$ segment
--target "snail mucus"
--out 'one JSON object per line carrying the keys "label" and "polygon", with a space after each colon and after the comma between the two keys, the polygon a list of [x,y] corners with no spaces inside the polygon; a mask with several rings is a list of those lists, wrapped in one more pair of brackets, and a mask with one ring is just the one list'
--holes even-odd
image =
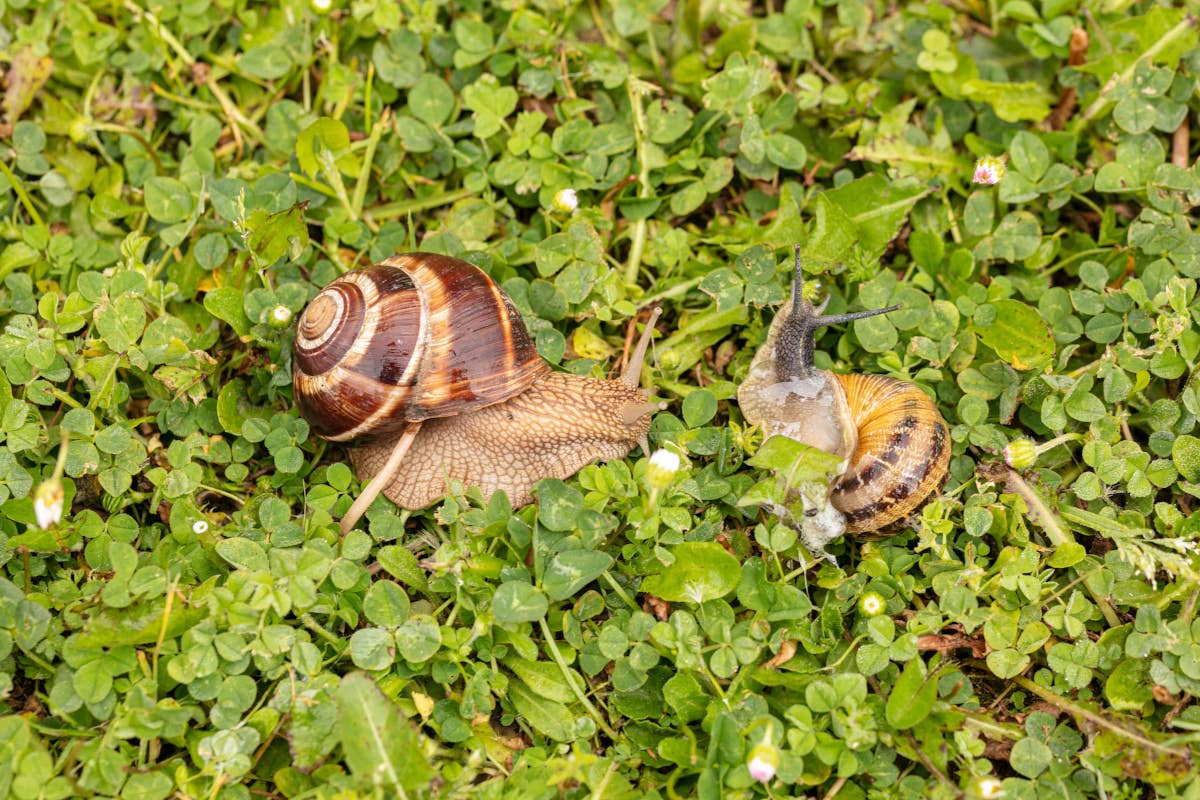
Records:
{"label": "snail mucus", "polygon": [[880,531],[903,521],[941,487],[947,475],[951,452],[948,428],[931,399],[913,384],[883,375],[839,374],[814,368],[815,333],[823,327],[896,311],[899,306],[828,316],[822,314],[829,298],[816,308],[803,295],[800,246],[796,246],[791,298],[776,314],[765,341],[753,358],[746,380],[739,386],[738,402],[746,421],[761,429],[764,439],[781,435],[842,459],[829,482],[796,486],[800,497],[772,510],[799,533],[804,544],[814,555],[827,557],[824,546],[842,535]]}
{"label": "snail mucus", "polygon": [[381,491],[400,507],[419,510],[445,495],[451,480],[480,488],[486,496],[503,489],[515,508],[532,502],[532,485],[544,478],[567,478],[592,461],[622,458],[638,443],[646,453],[651,412],[662,408],[638,388],[643,362],[658,314],[655,309],[620,378],[607,380],[553,371],[540,357],[512,300],[478,266],[432,252],[395,255],[375,265],[344,274],[318,293],[300,316],[293,348],[293,391],[300,412],[317,434],[331,441],[349,443],[349,456],[360,480],[370,480],[341,522],[342,533],[349,531]]}

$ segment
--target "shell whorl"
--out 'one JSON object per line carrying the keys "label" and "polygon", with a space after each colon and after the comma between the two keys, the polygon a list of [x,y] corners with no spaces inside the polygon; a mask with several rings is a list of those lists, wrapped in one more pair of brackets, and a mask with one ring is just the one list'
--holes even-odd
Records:
{"label": "shell whorl", "polygon": [[845,391],[857,436],[857,444],[847,470],[834,485],[831,500],[833,505],[845,515],[848,533],[861,533],[880,529],[902,520],[910,514],[941,486],[947,476],[951,450],[948,428],[931,399],[913,384],[885,376],[849,374],[835,376]]}
{"label": "shell whorl", "polygon": [[374,266],[348,273],[319,292],[300,317],[294,346],[293,385],[298,407],[317,433],[336,442],[385,435],[402,429],[409,422],[456,414],[498,403],[524,390],[549,369],[539,355],[513,303],[486,274],[470,263],[441,255],[416,253],[394,256]]}

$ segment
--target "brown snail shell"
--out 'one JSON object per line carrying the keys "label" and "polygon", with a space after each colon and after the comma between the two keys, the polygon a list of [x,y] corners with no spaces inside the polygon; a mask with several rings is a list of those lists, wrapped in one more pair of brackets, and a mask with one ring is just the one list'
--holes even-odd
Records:
{"label": "brown snail shell", "polygon": [[299,409],[316,433],[335,442],[396,432],[411,422],[463,413],[502,401],[523,391],[550,369],[541,359],[512,301],[479,268],[455,258],[425,253],[394,256],[374,266],[347,273],[322,290],[308,305],[299,319],[294,346],[293,383]]}
{"label": "brown snail shell", "polygon": [[503,489],[515,507],[532,502],[532,485],[544,478],[567,478],[592,461],[624,457],[637,443],[645,447],[651,412],[659,408],[638,387],[642,364],[657,315],[655,311],[624,373],[619,379],[603,380],[552,371],[540,357],[512,301],[485,273],[467,262],[435,254],[417,253],[393,256],[377,265],[346,274],[321,291],[301,315],[294,346],[293,388],[299,410],[317,434],[333,441],[351,441],[350,458],[360,479],[372,479],[341,525],[346,532],[380,491],[402,507],[419,509],[443,496],[452,480],[479,487],[487,494]]}

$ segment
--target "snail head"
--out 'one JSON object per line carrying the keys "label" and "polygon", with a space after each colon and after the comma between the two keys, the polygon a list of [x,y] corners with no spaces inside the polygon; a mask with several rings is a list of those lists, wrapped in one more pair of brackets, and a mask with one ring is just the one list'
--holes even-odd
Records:
{"label": "snail head", "polygon": [[797,378],[807,378],[814,372],[815,331],[823,327],[888,313],[900,309],[900,305],[877,309],[834,315],[822,315],[829,301],[829,296],[816,307],[803,296],[803,276],[801,264],[801,246],[798,242],[794,247],[794,271],[791,296],[791,308],[776,342],[776,367],[778,375]]}

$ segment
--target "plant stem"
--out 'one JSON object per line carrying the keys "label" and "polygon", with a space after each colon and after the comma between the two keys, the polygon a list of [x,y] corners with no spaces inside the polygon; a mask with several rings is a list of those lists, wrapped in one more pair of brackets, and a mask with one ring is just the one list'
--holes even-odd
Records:
{"label": "plant stem", "polygon": [[363,206],[367,189],[370,183],[371,168],[375,152],[384,130],[390,120],[390,109],[385,109],[372,128],[366,143],[366,147],[351,203],[352,209],[352,219],[357,220],[361,218]]}
{"label": "plant stem", "polygon": [[26,191],[23,184],[8,167],[4,160],[0,160],[0,170],[9,181],[29,216],[33,220],[34,224],[40,226],[44,224],[42,219],[34,206],[30,197]]}
{"label": "plant stem", "polygon": [[1072,132],[1077,132],[1093,119],[1107,110],[1112,104],[1112,89],[1130,80],[1141,61],[1149,61],[1164,50],[1171,46],[1195,26],[1197,18],[1189,14],[1157,40],[1132,62],[1117,76],[1109,80],[1096,99],[1071,125]]}
{"label": "plant stem", "polygon": [[[647,127],[642,97],[648,90],[645,84],[631,77],[627,81],[627,92],[633,114],[633,124],[639,168],[638,181],[638,198],[651,197],[651,189],[646,151],[646,141]],[[631,243],[624,278],[625,285],[632,286],[637,285],[642,256],[647,236],[647,219],[643,217],[635,221],[631,235]]]}
{"label": "plant stem", "polygon": [[1022,676],[1017,676],[1011,679],[1016,684],[1049,703],[1077,717],[1081,717],[1096,725],[1137,744],[1144,748],[1185,760],[1190,757],[1186,751],[1177,750],[1155,741],[1139,731],[1126,728],[1097,713],[1083,707]]}
{"label": "plant stem", "polygon": [[343,638],[336,636],[318,623],[311,615],[307,613],[299,614],[299,618],[303,624],[323,639],[328,642],[338,647],[340,652],[344,648],[345,642]]}
{"label": "plant stem", "polygon": [[474,192],[466,188],[462,188],[427,197],[398,201],[368,209],[364,213],[364,219],[375,220],[402,217],[409,214],[448,205],[471,196]]}
{"label": "plant stem", "polygon": [[631,609],[637,610],[638,606],[628,595],[618,582],[614,579],[610,573],[606,570],[602,575],[611,587],[624,601]]}
{"label": "plant stem", "polygon": [[179,582],[180,576],[176,575],[172,580],[167,590],[165,604],[159,631],[152,656],[152,664],[151,677],[157,690],[158,684],[158,671],[159,659],[163,645],[165,641],[169,623]]}
{"label": "plant stem", "polygon": [[610,737],[613,741],[617,741],[617,735],[605,719],[588,699],[576,682],[576,677],[570,670],[558,649],[558,647],[544,616],[539,621],[539,625],[553,659],[559,668],[566,682],[575,696],[604,733]]}
{"label": "plant stem", "polygon": [[165,173],[165,169],[158,156],[155,148],[140,131],[130,127],[112,123],[92,121],[90,127],[96,130],[101,130],[130,136],[141,145],[156,167],[159,174]]}
{"label": "plant stem", "polygon": [[[1024,480],[1016,471],[1006,467],[1006,484],[1025,501],[1031,512],[1046,533],[1052,544],[1058,546],[1075,540],[1060,525],[1057,517],[1041,498]],[[1121,623],[1110,603],[1085,579],[1083,583],[1111,627],[1118,627]]]}

